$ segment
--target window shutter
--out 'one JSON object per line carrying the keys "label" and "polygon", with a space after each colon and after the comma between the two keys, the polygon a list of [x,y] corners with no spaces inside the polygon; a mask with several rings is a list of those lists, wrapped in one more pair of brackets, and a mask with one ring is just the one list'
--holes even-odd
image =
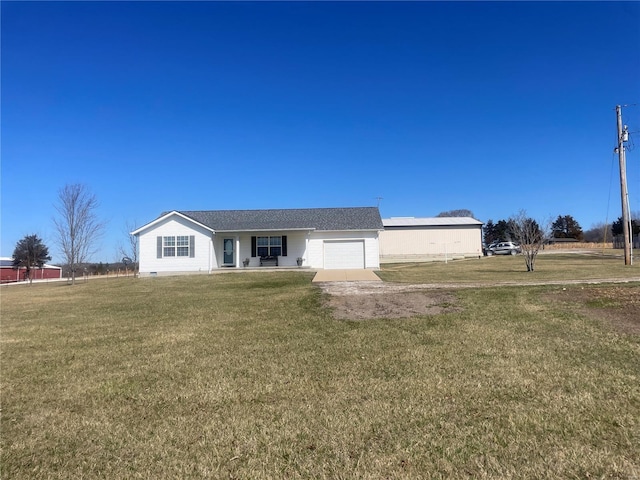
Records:
{"label": "window shutter", "polygon": [[282,235],[282,256],[287,256],[287,236]]}
{"label": "window shutter", "polygon": [[157,258],[162,258],[163,249],[162,248],[162,238],[163,237],[159,236],[157,238]]}
{"label": "window shutter", "polygon": [[257,240],[256,236],[252,236],[251,239],[251,257],[256,257],[257,255]]}
{"label": "window shutter", "polygon": [[193,235],[191,235],[189,239],[189,254],[190,258],[194,258],[195,256],[195,236]]}

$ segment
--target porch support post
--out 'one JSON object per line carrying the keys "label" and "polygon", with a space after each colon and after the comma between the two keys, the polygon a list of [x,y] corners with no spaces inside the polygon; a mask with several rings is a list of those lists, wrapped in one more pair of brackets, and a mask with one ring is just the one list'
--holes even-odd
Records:
{"label": "porch support post", "polygon": [[236,252],[235,259],[235,266],[236,268],[240,268],[240,237],[236,235],[235,239],[236,243],[235,252]]}
{"label": "porch support post", "polygon": [[212,233],[209,245],[209,273],[212,273],[213,270],[214,260],[215,246],[214,248],[215,237],[215,233]]}

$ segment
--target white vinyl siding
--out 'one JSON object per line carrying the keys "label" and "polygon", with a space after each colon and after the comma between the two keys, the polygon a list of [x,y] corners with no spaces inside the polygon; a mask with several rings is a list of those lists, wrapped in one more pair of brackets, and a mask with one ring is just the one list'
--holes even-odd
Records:
{"label": "white vinyl siding", "polygon": [[[270,237],[272,241],[270,245],[281,250],[272,250],[271,256],[275,253],[278,257],[278,266],[285,267],[297,266],[297,258],[307,258],[306,248],[308,235],[306,231],[297,231],[289,232],[285,231],[282,235],[273,235],[261,232],[257,232],[250,234],[243,233],[239,235],[240,243],[240,260],[249,259],[249,267],[257,267],[260,263],[260,253],[264,250],[259,250],[261,246],[257,240],[261,237]],[[251,240],[253,236],[256,241],[256,249],[252,252]],[[285,257],[284,253],[285,236],[287,245]],[[306,259],[304,265],[308,266]],[[273,240],[277,238],[274,244]]]}
{"label": "white vinyl siding", "polygon": [[[140,274],[190,272],[208,272],[217,267],[213,253],[212,232],[176,215],[170,217],[139,234]],[[166,244],[165,239],[170,239]]]}
{"label": "white vinyl siding", "polygon": [[170,236],[158,237],[160,242],[162,243],[162,257],[189,257],[191,252],[194,249],[193,244],[195,241],[195,236],[191,235],[185,235],[183,236]]}

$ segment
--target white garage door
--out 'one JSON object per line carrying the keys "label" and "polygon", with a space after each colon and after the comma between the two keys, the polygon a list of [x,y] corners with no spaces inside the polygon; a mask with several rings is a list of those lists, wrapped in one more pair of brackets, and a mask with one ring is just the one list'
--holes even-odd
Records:
{"label": "white garage door", "polygon": [[364,247],[364,241],[324,241],[324,269],[361,269],[365,268]]}

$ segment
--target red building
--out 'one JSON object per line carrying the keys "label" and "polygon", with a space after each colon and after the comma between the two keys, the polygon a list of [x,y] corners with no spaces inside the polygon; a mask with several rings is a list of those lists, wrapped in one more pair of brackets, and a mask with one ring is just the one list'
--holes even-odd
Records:
{"label": "red building", "polygon": [[[2,257],[0,260],[0,283],[4,283],[17,282],[26,280],[26,267],[14,268],[13,265],[13,259],[9,257]],[[31,276],[33,280],[37,280],[58,279],[62,278],[62,268],[55,266],[46,264],[41,268],[31,268]]]}

